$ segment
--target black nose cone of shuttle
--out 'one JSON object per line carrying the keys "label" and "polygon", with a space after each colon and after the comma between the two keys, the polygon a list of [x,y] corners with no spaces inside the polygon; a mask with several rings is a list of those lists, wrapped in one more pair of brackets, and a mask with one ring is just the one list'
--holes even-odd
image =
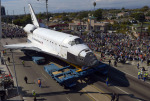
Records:
{"label": "black nose cone of shuttle", "polygon": [[91,52],[89,53],[87,53],[84,60],[85,66],[92,67],[96,67],[99,63],[99,62],[96,56]]}

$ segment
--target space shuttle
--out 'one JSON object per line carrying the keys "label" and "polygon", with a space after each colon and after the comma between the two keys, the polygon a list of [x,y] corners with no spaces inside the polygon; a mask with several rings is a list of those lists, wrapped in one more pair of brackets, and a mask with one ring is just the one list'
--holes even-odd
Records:
{"label": "space shuttle", "polygon": [[22,43],[5,45],[3,46],[7,49],[13,49],[28,50],[32,50],[54,56],[66,62],[77,66],[83,67],[94,67],[98,65],[99,63],[98,59],[96,57],[90,48],[84,43],[80,37],[64,33],[56,31],[51,30],[46,28],[43,28],[38,22],[31,4],[29,4],[28,3],[31,16],[32,22],[34,24],[27,24],[24,28],[24,30],[27,34],[27,41],[26,43]]}

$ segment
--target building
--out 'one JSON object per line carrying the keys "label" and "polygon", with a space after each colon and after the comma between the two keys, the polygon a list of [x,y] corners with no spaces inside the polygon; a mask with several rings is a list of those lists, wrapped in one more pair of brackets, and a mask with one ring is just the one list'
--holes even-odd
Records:
{"label": "building", "polygon": [[[86,21],[85,22],[77,20],[74,20],[73,23],[69,23],[69,28],[70,30],[81,31],[81,30],[84,31],[91,31],[89,30],[94,31],[98,31],[107,32],[108,27],[107,29],[108,26],[106,26],[110,23],[106,22],[97,22],[95,17],[92,17],[90,18]],[[91,24],[91,28],[90,26]]]}
{"label": "building", "polygon": [[129,13],[127,12],[120,12],[122,13],[118,13],[117,16],[118,17],[124,17],[129,16]]}
{"label": "building", "polygon": [[133,35],[136,37],[144,37],[149,36],[148,30],[148,26],[150,25],[144,24],[141,30],[141,25],[133,25],[132,28]]}
{"label": "building", "polygon": [[1,6],[1,15],[4,16],[6,15],[5,11],[5,7],[3,6]]}
{"label": "building", "polygon": [[68,24],[52,24],[48,26],[51,30],[52,29],[59,31],[60,30],[68,30]]}
{"label": "building", "polygon": [[104,22],[107,22],[111,24],[114,24],[116,22],[113,20],[104,20]]}
{"label": "building", "polygon": [[150,21],[150,16],[145,16],[145,19],[148,21]]}

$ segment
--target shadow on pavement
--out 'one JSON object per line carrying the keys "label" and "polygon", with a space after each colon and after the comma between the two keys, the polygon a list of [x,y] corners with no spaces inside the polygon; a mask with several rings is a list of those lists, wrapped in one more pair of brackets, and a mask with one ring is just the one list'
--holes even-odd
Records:
{"label": "shadow on pavement", "polygon": [[35,82],[29,82],[26,84],[35,84]]}
{"label": "shadow on pavement", "polygon": [[19,57],[19,59],[26,61],[32,61],[32,58],[28,56],[24,55],[26,56]]}
{"label": "shadow on pavement", "polygon": [[[118,101],[119,101],[119,98],[123,96],[125,96],[138,100],[143,101],[147,101],[141,98],[135,97],[134,94],[116,94],[115,97],[117,97]],[[113,94],[114,93],[100,93],[103,94],[110,95],[112,98]],[[124,98],[124,100],[125,100],[125,99]]]}
{"label": "shadow on pavement", "polygon": [[[19,95],[18,97],[17,87],[12,88],[14,89],[9,89],[8,92],[8,96],[6,101],[21,101],[22,99]],[[19,93],[23,92],[27,92],[26,91],[22,91],[22,87],[18,87],[19,91]]]}
{"label": "shadow on pavement", "polygon": [[129,87],[130,84],[129,83],[128,79],[126,77],[125,73],[122,72],[106,64],[106,70],[108,70],[108,73],[105,75],[102,74],[101,71],[98,71],[93,74],[90,75],[85,77],[80,78],[82,81],[82,79],[88,83],[86,84],[92,84],[96,82],[101,82],[106,84],[106,78],[108,77],[109,78],[108,82],[109,86],[114,86],[125,87]]}
{"label": "shadow on pavement", "polygon": [[68,91],[64,91],[56,92],[42,93],[38,93],[37,96],[38,97],[49,96],[56,95],[60,95],[69,94],[74,93],[72,94],[79,93],[80,95],[84,94],[91,93],[100,93],[98,92],[87,92],[89,91],[85,92],[80,92],[72,90]]}
{"label": "shadow on pavement", "polygon": [[109,71],[108,75],[111,86],[115,86],[124,87],[129,87],[130,85],[128,79],[126,78],[126,74],[121,71],[116,69],[117,68],[109,67]]}

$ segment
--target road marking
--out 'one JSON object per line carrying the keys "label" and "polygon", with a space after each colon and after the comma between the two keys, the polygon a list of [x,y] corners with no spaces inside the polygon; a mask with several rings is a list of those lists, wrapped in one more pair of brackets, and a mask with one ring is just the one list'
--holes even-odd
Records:
{"label": "road marking", "polygon": [[114,86],[114,87],[127,94],[129,94],[129,93],[125,91],[118,87]]}
{"label": "road marking", "polygon": [[[124,73],[133,77],[137,79],[138,78],[134,76],[123,71]],[[150,82],[146,81],[145,82],[149,84],[150,84]],[[142,81],[144,80],[139,79]]]}
{"label": "road marking", "polygon": [[121,71],[126,74],[135,78],[138,78],[122,70],[120,70],[116,67],[113,68],[115,68],[120,71]]}
{"label": "road marking", "polygon": [[[122,70],[119,70],[126,74],[130,76],[132,76],[132,77],[137,79],[138,78]],[[146,81],[145,82],[149,84],[150,84],[150,82]],[[144,80],[139,79],[142,81]],[[118,69],[115,67],[114,67],[114,68]]]}
{"label": "road marking", "polygon": [[97,101],[96,98],[94,98],[91,94],[87,94],[85,90],[81,90],[83,93],[84,91],[87,97],[88,97],[93,101]]}
{"label": "road marking", "polygon": [[48,78],[43,72],[42,74],[48,79]]}
{"label": "road marking", "polygon": [[68,101],[72,101],[67,97],[66,97]]}
{"label": "road marking", "polygon": [[[95,86],[93,85],[92,86],[100,92],[100,94],[105,92]],[[109,95],[105,95],[109,98],[111,98],[111,96]]]}
{"label": "road marking", "polygon": [[[129,94],[129,93],[125,91],[118,87],[114,86],[114,87],[127,94]],[[103,93],[105,92],[101,90],[100,89],[93,85],[94,88]],[[110,98],[112,97],[108,95],[107,95],[106,96]],[[103,79],[101,78],[101,80],[105,80]]]}

